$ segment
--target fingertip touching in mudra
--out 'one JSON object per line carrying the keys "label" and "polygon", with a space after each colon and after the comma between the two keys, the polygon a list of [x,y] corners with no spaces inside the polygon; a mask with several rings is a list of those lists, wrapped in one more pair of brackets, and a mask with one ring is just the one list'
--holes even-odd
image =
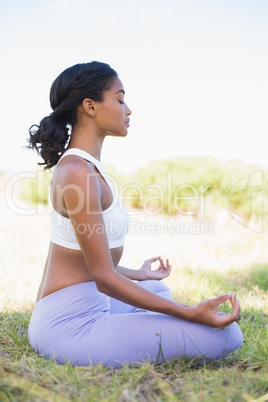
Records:
{"label": "fingertip touching in mudra", "polygon": [[[226,356],[241,346],[243,338],[237,322],[241,316],[239,302],[231,292],[193,306],[185,305],[175,302],[167,285],[162,280],[172,272],[170,262],[158,256],[146,260],[140,269],[135,270],[119,265],[123,250],[124,238],[128,231],[128,214],[115,189],[113,182],[107,173],[101,161],[102,146],[106,136],[125,137],[129,127],[131,111],[125,101],[125,91],[117,73],[107,64],[94,61],[87,63],[77,64],[63,71],[52,84],[50,94],[51,114],[29,129],[29,147],[40,153],[45,168],[54,168],[50,187],[49,204],[51,219],[51,233],[49,250],[28,331],[29,341],[36,352],[46,358],[52,358],[60,364],[69,363],[83,366],[101,364],[118,368],[123,364],[139,364],[144,361],[161,362],[175,358],[195,358],[201,362],[214,360]],[[230,314],[219,314],[217,307],[229,300],[233,306]],[[152,269],[152,264],[158,261],[158,269]]]}

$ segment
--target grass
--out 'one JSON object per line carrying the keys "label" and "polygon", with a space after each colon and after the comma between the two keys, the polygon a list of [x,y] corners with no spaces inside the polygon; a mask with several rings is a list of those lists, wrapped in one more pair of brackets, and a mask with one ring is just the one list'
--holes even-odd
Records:
{"label": "grass", "polygon": [[[27,339],[27,328],[31,312],[22,311],[2,311],[0,317],[0,401],[7,401],[111,401],[175,401],[179,400],[194,401],[268,401],[267,332],[267,320],[264,311],[267,306],[267,277],[255,268],[249,268],[239,282],[232,270],[221,275],[217,272],[201,272],[197,273],[185,268],[174,273],[172,281],[180,285],[177,289],[184,289],[184,283],[191,283],[190,291],[187,292],[187,301],[191,302],[212,296],[214,292],[225,292],[231,288],[240,293],[241,303],[244,307],[240,325],[244,335],[244,342],[242,348],[226,358],[201,367],[195,364],[195,360],[185,361],[174,360],[159,366],[147,362],[137,367],[124,366],[118,370],[101,366],[89,367],[72,367],[68,365],[62,366],[37,356],[32,350]],[[258,285],[252,285],[252,278],[255,274]],[[229,307],[226,305],[223,310],[228,311]]]}

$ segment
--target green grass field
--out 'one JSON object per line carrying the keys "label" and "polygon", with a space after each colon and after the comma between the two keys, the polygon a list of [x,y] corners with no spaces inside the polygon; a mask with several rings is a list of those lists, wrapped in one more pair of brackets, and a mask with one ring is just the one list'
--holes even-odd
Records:
{"label": "green grass field", "polygon": [[[18,307],[20,311],[8,312],[2,311],[0,317],[0,401],[62,401],[66,400],[79,401],[171,401],[175,400],[198,401],[264,401],[268,399],[268,382],[267,351],[268,347],[267,330],[267,320],[264,313],[264,308],[267,304],[267,266],[245,271],[242,284],[236,280],[233,271],[225,272],[226,279],[215,272],[197,274],[188,269],[180,269],[178,273],[172,273],[173,281],[180,280],[176,275],[182,276],[181,289],[187,283],[192,283],[186,298],[188,302],[203,298],[204,294],[213,295],[216,289],[226,291],[231,288],[238,292],[243,310],[240,325],[244,335],[244,342],[242,348],[226,358],[202,367],[196,365],[194,361],[170,361],[161,366],[145,363],[138,367],[123,367],[118,370],[100,367],[80,367],[62,366],[37,356],[31,349],[27,339],[27,328],[31,314]],[[257,278],[253,287],[252,278],[255,274]],[[228,311],[227,305],[224,311]]]}

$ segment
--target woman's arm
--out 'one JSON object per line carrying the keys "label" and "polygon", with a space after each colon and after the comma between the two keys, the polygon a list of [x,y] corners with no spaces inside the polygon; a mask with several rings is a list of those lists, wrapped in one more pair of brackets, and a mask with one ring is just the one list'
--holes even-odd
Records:
{"label": "woman's arm", "polygon": [[[141,287],[122,275],[114,269],[104,225],[101,201],[102,195],[99,183],[93,170],[87,165],[79,165],[79,169],[74,166],[69,169],[65,168],[62,179],[62,195],[79,243],[90,273],[94,279],[99,290],[107,295],[139,308],[167,314],[175,317],[219,327],[225,326],[239,318],[239,313],[240,309],[238,301],[234,301],[232,297],[232,293],[199,304],[193,307],[187,307],[180,304],[163,298]],[[220,316],[217,311],[217,306],[227,300],[231,301],[233,308],[233,312],[227,316]]]}
{"label": "woman's arm", "polygon": [[[122,275],[132,280],[140,281],[147,280],[154,280],[152,279],[160,280],[165,278],[170,275],[171,270],[171,266],[167,258],[165,264],[163,260],[159,255],[158,257],[154,257],[146,260],[140,269],[136,270],[131,269],[123,267],[119,265],[116,267],[116,271]],[[155,261],[159,261],[159,268],[152,270],[152,263],[157,262]]]}

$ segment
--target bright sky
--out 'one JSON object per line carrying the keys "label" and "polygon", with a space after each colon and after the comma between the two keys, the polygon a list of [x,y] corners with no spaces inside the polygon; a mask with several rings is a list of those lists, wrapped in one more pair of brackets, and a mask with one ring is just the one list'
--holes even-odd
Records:
{"label": "bright sky", "polygon": [[31,150],[21,150],[26,141],[29,126],[40,121],[42,117],[50,113],[49,94],[51,83],[62,70],[76,63],[97,60],[107,62],[118,72],[126,91],[126,101],[133,111],[128,137],[124,139],[108,138],[104,146],[102,158],[103,162],[113,165],[121,172],[131,172],[150,160],[168,157],[191,156],[214,156],[225,160],[237,158],[267,167],[268,89],[268,2],[263,0],[73,0],[1,0],[0,5],[0,39],[1,68],[0,85],[1,90],[0,105],[1,109],[0,122],[1,147],[0,152],[0,170],[11,171],[31,170],[35,168],[37,159]]}

